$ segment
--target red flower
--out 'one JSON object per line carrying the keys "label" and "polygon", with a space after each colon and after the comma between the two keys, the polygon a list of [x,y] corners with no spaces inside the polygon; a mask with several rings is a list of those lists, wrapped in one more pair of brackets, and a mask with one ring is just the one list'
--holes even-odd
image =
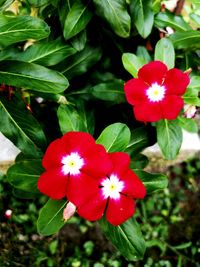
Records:
{"label": "red flower", "polygon": [[187,74],[184,73],[178,69],[175,68],[168,70],[166,65],[159,61],[154,61],[145,65],[139,69],[138,74],[138,78],[129,80],[125,85],[125,93],[127,100],[133,107],[134,114],[136,119],[140,121],[149,122],[155,122],[161,119],[175,120],[182,108],[184,103],[181,97],[185,92],[190,80]]}
{"label": "red flower", "polygon": [[135,206],[134,199],[139,198],[144,198],[146,191],[145,187],[140,180],[136,175],[129,167],[130,161],[130,157],[126,154],[122,152],[117,152],[115,153],[110,153],[109,156],[112,163],[112,169],[105,175],[100,178],[96,179],[92,179],[88,176],[83,179],[77,184],[71,183],[67,191],[67,196],[69,200],[77,206],[77,211],[79,215],[88,220],[92,221],[100,219],[105,212],[107,220],[114,225],[118,225],[122,223],[132,216],[135,210]]}
{"label": "red flower", "polygon": [[90,176],[95,178],[104,176],[111,168],[111,163],[108,155],[102,145],[97,145],[94,140],[92,136],[87,133],[81,132],[68,132],[61,138],[56,140],[49,145],[43,159],[42,164],[46,171],[41,175],[38,181],[38,189],[43,193],[54,199],[60,199],[66,196],[67,188],[70,192],[71,182],[76,188],[76,184],[85,179],[89,179],[89,175]]}

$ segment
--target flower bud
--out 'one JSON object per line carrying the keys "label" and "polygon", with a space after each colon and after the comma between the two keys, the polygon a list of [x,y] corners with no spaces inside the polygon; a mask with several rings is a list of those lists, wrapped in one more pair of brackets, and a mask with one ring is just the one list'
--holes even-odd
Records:
{"label": "flower bud", "polygon": [[69,220],[74,214],[76,210],[76,207],[73,203],[69,202],[68,203],[66,206],[66,207],[63,212],[63,218],[65,222]]}

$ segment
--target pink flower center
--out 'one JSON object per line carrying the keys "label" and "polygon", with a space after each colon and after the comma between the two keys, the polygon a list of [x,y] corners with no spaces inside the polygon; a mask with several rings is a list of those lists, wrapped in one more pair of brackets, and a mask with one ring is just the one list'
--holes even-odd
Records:
{"label": "pink flower center", "polygon": [[63,166],[62,167],[62,171],[65,175],[69,174],[76,175],[80,173],[80,171],[84,164],[84,159],[80,157],[80,155],[76,152],[72,152],[72,153],[68,155],[63,157],[61,163],[62,161]]}
{"label": "pink flower center", "polygon": [[124,182],[119,180],[119,178],[114,174],[112,174],[109,178],[105,178],[101,183],[101,188],[104,198],[108,198],[109,197],[116,200],[120,198],[120,193],[124,187]]}
{"label": "pink flower center", "polygon": [[158,84],[158,83],[154,83],[147,89],[146,94],[147,96],[151,103],[152,102],[158,102],[163,100],[165,96],[166,88],[163,86]]}

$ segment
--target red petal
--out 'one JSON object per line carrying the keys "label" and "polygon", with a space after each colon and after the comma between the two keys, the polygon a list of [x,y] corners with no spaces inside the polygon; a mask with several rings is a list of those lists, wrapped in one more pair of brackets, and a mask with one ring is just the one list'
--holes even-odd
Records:
{"label": "red petal", "polygon": [[107,199],[102,199],[101,195],[99,194],[97,194],[90,199],[83,205],[80,206],[77,211],[80,216],[90,221],[94,221],[99,219],[102,217],[106,207]]}
{"label": "red petal", "polygon": [[112,162],[113,167],[110,174],[112,173],[117,174],[118,174],[119,179],[123,174],[125,172],[126,172],[129,167],[130,163],[130,159],[129,155],[123,152],[116,152],[114,153],[109,153],[109,156]]}
{"label": "red petal", "polygon": [[149,86],[146,84],[145,84],[143,80],[137,79],[132,79],[125,83],[124,87],[126,98],[129,104],[134,105],[142,102],[146,100],[146,91]]}
{"label": "red petal", "polygon": [[116,226],[121,224],[131,217],[134,213],[135,209],[135,205],[134,200],[125,196],[121,195],[119,199],[118,200],[110,199],[109,200],[106,212],[106,217],[107,219],[111,224]]}
{"label": "red petal", "polygon": [[57,139],[51,143],[48,147],[43,158],[42,164],[45,169],[50,169],[61,166],[62,165],[61,160],[62,162],[62,157],[66,154],[62,146],[62,144],[61,139]]}
{"label": "red petal", "polygon": [[82,156],[84,157],[90,150],[90,147],[95,145],[95,141],[93,137],[89,134],[85,132],[69,132],[62,136],[62,145],[66,153],[77,152]]}
{"label": "red petal", "polygon": [[183,95],[185,92],[187,87],[190,82],[189,76],[185,73],[184,73],[178,69],[175,68],[168,71],[165,79],[164,84],[167,90],[166,92],[167,94],[178,95]]}
{"label": "red petal", "polygon": [[52,169],[45,172],[41,175],[38,181],[38,187],[39,191],[46,195],[47,195],[51,198],[56,199],[60,199],[66,196],[67,185],[68,181],[68,176],[63,175],[61,168],[56,168],[58,169]]}
{"label": "red petal", "polygon": [[109,173],[112,167],[112,163],[105,149],[102,145],[93,145],[95,146],[91,146],[87,154],[86,152],[85,160],[85,164],[82,169],[82,172],[86,173],[87,175],[101,178],[105,176]]}
{"label": "red petal", "polygon": [[94,196],[98,195],[101,192],[98,186],[99,186],[98,180],[95,179],[83,173],[79,174],[81,175],[70,175],[70,176],[67,188],[66,195],[68,200],[78,207],[85,204],[86,203]]}
{"label": "red petal", "polygon": [[163,118],[160,103],[151,103],[147,102],[140,105],[137,105],[133,107],[133,110],[135,117],[138,121],[149,122],[155,122]]}
{"label": "red petal", "polygon": [[121,192],[132,197],[133,198],[138,198],[143,199],[146,194],[146,189],[142,182],[141,181],[138,177],[133,171],[129,169],[123,177],[122,176],[122,181],[124,181],[125,186]]}
{"label": "red petal", "polygon": [[159,83],[157,84],[162,84],[164,78],[167,72],[167,66],[163,63],[160,61],[153,61],[145,65],[141,68],[139,70],[138,74],[138,78],[142,80],[150,85],[155,82]]}
{"label": "red petal", "polygon": [[163,112],[163,118],[170,120],[172,120],[176,119],[180,112],[183,107],[184,103],[181,97],[180,96],[172,95],[167,95],[164,100],[163,100],[161,104]]}

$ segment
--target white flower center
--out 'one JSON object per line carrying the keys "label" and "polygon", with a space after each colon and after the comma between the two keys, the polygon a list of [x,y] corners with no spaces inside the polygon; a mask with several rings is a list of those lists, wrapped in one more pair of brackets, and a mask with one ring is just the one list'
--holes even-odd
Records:
{"label": "white flower center", "polygon": [[77,152],[72,152],[72,153],[68,155],[63,157],[62,159],[62,163],[63,165],[62,170],[65,175],[69,174],[76,175],[80,173],[80,170],[84,164],[84,161]]}
{"label": "white flower center", "polygon": [[166,89],[165,87],[160,85],[156,83],[154,83],[147,89],[146,94],[148,98],[151,102],[158,102],[162,100],[164,98]]}
{"label": "white flower center", "polygon": [[109,177],[111,178],[105,178],[102,182],[101,184],[102,186],[101,190],[102,189],[104,197],[107,198],[109,197],[115,199],[119,199],[120,197],[120,193],[124,187],[124,182],[120,181],[116,175],[113,174]]}

